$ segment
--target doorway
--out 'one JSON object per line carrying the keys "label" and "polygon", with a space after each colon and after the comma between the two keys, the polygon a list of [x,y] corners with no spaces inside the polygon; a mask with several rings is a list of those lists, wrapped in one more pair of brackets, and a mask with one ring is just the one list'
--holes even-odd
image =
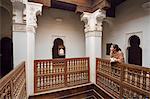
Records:
{"label": "doorway", "polygon": [[1,39],[1,77],[5,76],[6,74],[10,72],[13,68],[13,46],[12,39],[8,38],[9,37],[5,37]]}
{"label": "doorway", "polygon": [[142,48],[138,45],[140,45],[140,38],[138,36],[134,35],[129,38],[130,45],[131,46],[127,48],[128,52],[128,62],[129,64],[133,64],[142,66]]}
{"label": "doorway", "polygon": [[[0,39],[0,64],[1,62],[0,67],[0,78],[4,77],[7,74],[13,69],[13,49],[12,34],[12,9],[8,9],[6,6],[6,8],[2,6],[0,6],[1,19],[0,24],[1,24],[0,33],[1,34]],[[9,5],[12,6],[10,1],[7,2],[11,4]]]}
{"label": "doorway", "polygon": [[65,58],[65,48],[63,40],[60,38],[56,38],[53,43],[54,44],[52,50],[52,57],[53,59],[58,58]]}

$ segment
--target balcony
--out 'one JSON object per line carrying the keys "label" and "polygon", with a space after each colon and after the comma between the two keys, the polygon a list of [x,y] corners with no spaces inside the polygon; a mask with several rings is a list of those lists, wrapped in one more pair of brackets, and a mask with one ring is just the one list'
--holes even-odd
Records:
{"label": "balcony", "polygon": [[[110,99],[114,98],[119,99],[125,98],[123,99],[149,99],[150,97],[150,69],[148,68],[127,64],[118,64],[120,63],[111,64],[109,60],[96,58],[96,71],[95,69],[96,74],[96,83],[91,83],[90,81],[90,77],[89,58],[84,57],[86,58],[71,58],[61,59],[39,60],[35,60],[34,63],[34,95],[29,97],[29,99],[45,99],[49,98],[54,99],[52,98],[63,99],[98,99]],[[22,63],[15,69],[7,75],[2,79],[0,81],[1,86],[0,87],[0,98],[3,99],[20,99],[27,98],[26,92],[25,73],[25,63]]]}

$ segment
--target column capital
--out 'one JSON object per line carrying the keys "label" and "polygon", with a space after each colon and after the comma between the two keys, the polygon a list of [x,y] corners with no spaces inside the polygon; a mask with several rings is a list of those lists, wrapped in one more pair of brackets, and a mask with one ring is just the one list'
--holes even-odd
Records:
{"label": "column capital", "polygon": [[105,19],[106,15],[105,11],[99,9],[97,10],[96,11],[92,13],[84,12],[83,13],[81,16],[81,22],[82,20],[85,24],[85,30],[84,28],[85,33],[93,31],[97,31],[101,32],[102,30],[102,25],[101,27],[104,17]]}
{"label": "column capital", "polygon": [[37,3],[28,2],[26,6],[27,7],[26,10],[26,17],[27,31],[34,32],[35,32],[35,28],[37,28],[37,15],[41,15],[42,11],[42,6],[44,5]]}

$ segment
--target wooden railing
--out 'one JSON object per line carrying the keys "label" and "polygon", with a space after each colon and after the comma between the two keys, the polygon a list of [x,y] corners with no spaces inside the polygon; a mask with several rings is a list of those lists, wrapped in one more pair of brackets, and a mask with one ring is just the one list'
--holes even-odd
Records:
{"label": "wooden railing", "polygon": [[150,97],[150,68],[141,67],[141,66],[125,64],[113,63],[111,64],[109,60],[102,59],[98,59],[97,57],[96,62],[96,83],[107,92],[111,94],[113,96],[118,99],[149,99]]}
{"label": "wooden railing", "polygon": [[42,60],[35,60],[34,63],[34,91],[35,93],[40,92],[47,91],[55,89],[60,88],[71,86],[72,86],[89,82],[89,58],[66,58],[64,59],[60,59]]}
{"label": "wooden railing", "polygon": [[1,79],[0,80],[0,99],[27,99],[26,88],[26,83],[25,68],[25,64],[24,62],[19,65],[13,70],[8,74]]}

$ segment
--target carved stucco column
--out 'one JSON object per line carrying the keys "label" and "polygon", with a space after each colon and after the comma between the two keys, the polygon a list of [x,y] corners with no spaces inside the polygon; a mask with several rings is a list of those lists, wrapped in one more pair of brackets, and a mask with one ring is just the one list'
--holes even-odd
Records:
{"label": "carved stucco column", "polygon": [[150,1],[148,2],[146,2],[142,4],[142,6],[149,14],[150,12]]}
{"label": "carved stucco column", "polygon": [[147,42],[150,42],[149,35],[150,37],[149,32],[150,34],[150,1],[148,1],[142,4],[142,6],[144,11],[143,22],[144,25],[143,30],[143,46],[144,44],[142,53],[143,55],[143,60],[142,65],[147,67],[150,68],[150,61],[147,60],[148,57],[150,57],[149,49],[150,51],[149,43]]}
{"label": "carved stucco column", "polygon": [[11,0],[13,7],[13,23],[23,23],[24,20],[23,19],[25,7],[25,5],[27,1],[28,0]]}
{"label": "carved stucco column", "polygon": [[27,2],[26,7],[26,24],[27,40],[27,61],[26,68],[27,84],[27,95],[30,96],[28,95],[33,95],[34,93],[34,61],[35,57],[34,59],[35,53],[35,36],[37,25],[37,15],[41,14],[42,10],[42,6],[44,5],[41,4],[29,2]]}
{"label": "carved stucco column", "polygon": [[13,36],[13,49],[14,67],[21,63],[21,62],[26,60],[26,48],[25,50],[26,46],[26,24],[23,18],[24,16],[25,5],[25,1],[21,0],[11,0],[13,7],[12,11],[13,13],[13,18],[12,16],[13,22],[12,27],[13,25],[13,31],[12,36],[13,34],[12,38]]}
{"label": "carved stucco column", "polygon": [[86,43],[86,56],[89,57],[90,57],[90,81],[94,83],[96,83],[96,57],[99,58],[101,58],[102,48],[101,49],[102,45],[102,26],[103,18],[104,20],[106,13],[105,15],[105,11],[103,11],[99,9],[93,13],[82,12],[84,13],[81,16],[81,21],[84,21],[85,25],[85,30],[84,28]]}

